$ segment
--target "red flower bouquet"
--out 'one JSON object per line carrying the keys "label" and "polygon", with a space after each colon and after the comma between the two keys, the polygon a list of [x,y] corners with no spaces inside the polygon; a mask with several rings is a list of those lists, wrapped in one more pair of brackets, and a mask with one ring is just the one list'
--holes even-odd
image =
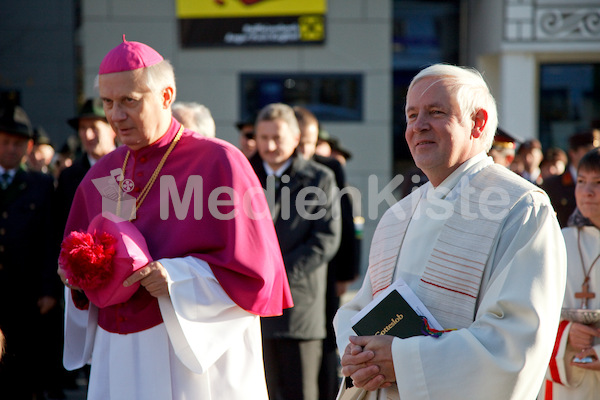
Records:
{"label": "red flower bouquet", "polygon": [[69,234],[62,242],[59,260],[60,264],[66,272],[66,276],[71,284],[84,290],[92,290],[104,286],[112,277],[114,268],[112,263],[116,250],[115,248],[116,238],[110,234],[105,232],[93,232],[93,234],[74,231]]}
{"label": "red flower bouquet", "polygon": [[99,307],[105,307],[125,302],[137,291],[140,286],[139,282],[128,287],[123,287],[123,281],[136,271],[142,268],[149,263],[151,259],[144,237],[131,222],[120,220],[113,216],[100,214],[91,221],[87,232],[74,231],[67,235],[62,242],[59,263],[69,281],[73,285],[81,288],[92,303]]}

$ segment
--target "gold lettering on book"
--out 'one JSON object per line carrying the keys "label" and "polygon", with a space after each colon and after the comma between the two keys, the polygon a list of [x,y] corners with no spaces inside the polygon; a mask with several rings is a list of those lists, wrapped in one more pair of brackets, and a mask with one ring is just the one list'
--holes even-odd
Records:
{"label": "gold lettering on book", "polygon": [[396,314],[396,317],[391,319],[391,322],[380,331],[375,332],[375,335],[386,335],[397,323],[403,319],[403,314]]}

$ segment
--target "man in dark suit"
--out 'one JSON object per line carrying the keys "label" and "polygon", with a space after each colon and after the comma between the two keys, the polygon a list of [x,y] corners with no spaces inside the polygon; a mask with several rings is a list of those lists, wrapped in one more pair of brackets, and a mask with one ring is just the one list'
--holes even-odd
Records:
{"label": "man in dark suit", "polygon": [[61,287],[56,275],[56,259],[52,257],[52,247],[47,235],[51,230],[51,212],[54,184],[52,176],[39,172],[27,170],[24,164],[25,157],[33,147],[33,132],[28,117],[22,108],[13,104],[1,104],[0,109],[0,330],[4,333],[6,342],[5,356],[0,364],[0,399],[31,400],[34,395],[40,395],[43,369],[47,367],[47,360],[40,356],[44,346],[48,345],[47,338],[51,333],[41,329],[41,317],[57,307],[57,300]]}
{"label": "man in dark suit", "polygon": [[[326,313],[327,335],[323,342],[323,352],[319,378],[319,400],[335,399],[339,386],[338,370],[339,362],[332,321],[340,305],[340,298],[347,290],[349,286],[359,275],[360,243],[355,234],[352,201],[349,193],[340,196],[342,230],[340,247],[328,266],[326,300]],[[309,109],[295,105],[294,110],[300,129],[300,141],[297,151],[306,159],[311,159],[329,168],[334,172],[338,189],[343,190],[346,186],[345,172],[341,163],[334,158],[321,156],[315,153],[319,134],[319,124],[315,115]]]}
{"label": "man in dark suit", "polygon": [[561,227],[566,227],[570,216],[576,207],[574,191],[577,178],[577,167],[580,159],[592,148],[600,146],[600,130],[595,129],[576,133],[569,138],[569,148],[568,153],[569,159],[569,163],[563,174],[549,178],[543,182],[542,188],[547,193],[556,212],[559,223]]}
{"label": "man in dark suit", "polygon": [[268,391],[271,399],[287,399],[314,400],[318,398],[318,375],[321,362],[322,342],[326,335],[325,300],[327,281],[327,265],[338,249],[341,225],[339,218],[333,218],[340,213],[333,172],[320,164],[297,155],[295,150],[299,142],[300,132],[292,107],[280,103],[267,105],[259,113],[256,122],[256,138],[258,152],[250,161],[266,191],[294,301],[294,308],[285,310],[281,317],[262,318],[263,348]]}
{"label": "man in dark suit", "polygon": [[62,235],[76,189],[87,172],[95,162],[115,149],[115,133],[107,121],[101,100],[97,98],[88,98],[80,108],[78,115],[68,120],[68,124],[77,131],[84,152],[71,166],[62,171],[59,177],[56,194],[57,202],[57,216],[59,220],[58,226],[60,240]]}
{"label": "man in dark suit", "polygon": [[[65,227],[73,199],[78,186],[92,165],[101,158],[115,149],[115,133],[107,121],[101,100],[97,98],[89,98],[81,106],[76,116],[67,120],[68,124],[77,131],[78,136],[83,152],[73,163],[70,167],[65,168],[59,175],[56,189],[54,221],[55,233],[54,241],[55,255],[57,261]],[[64,373],[64,386],[76,387],[75,381],[78,371]],[[62,344],[64,339],[62,331],[57,339]],[[61,312],[61,325],[63,316]],[[60,355],[62,361],[62,351]]]}

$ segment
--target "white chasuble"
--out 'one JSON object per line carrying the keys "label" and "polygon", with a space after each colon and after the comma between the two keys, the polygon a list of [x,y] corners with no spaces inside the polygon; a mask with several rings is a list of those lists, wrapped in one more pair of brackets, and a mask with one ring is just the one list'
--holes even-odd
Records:
{"label": "white chasuble", "polygon": [[[405,339],[395,338],[392,345],[397,394],[385,389],[366,394],[368,399],[400,399],[404,400],[431,399],[535,399],[545,372],[539,368],[549,359],[554,339],[547,332],[556,332],[566,275],[566,267],[564,243],[552,208],[546,195],[532,187],[510,208],[498,227],[499,232],[491,241],[489,253],[476,289],[476,300],[459,313],[472,311],[471,323],[459,323],[458,330],[444,334],[439,338],[422,336]],[[430,217],[446,209],[455,210],[458,201],[468,195],[469,183],[475,175],[493,164],[483,153],[466,162],[435,189],[433,196],[425,197],[424,191],[432,187],[428,183],[399,203],[413,202],[416,195],[420,200],[416,206],[400,245],[400,255],[394,261],[393,275],[402,277],[417,294],[444,328],[451,328],[452,319],[447,319],[436,310],[438,303],[430,303],[420,286],[433,254],[435,245],[444,227],[445,220]],[[343,354],[350,335],[354,335],[349,322],[351,317],[367,305],[373,298],[373,280],[368,276],[354,299],[340,308],[334,322],[339,350]],[[382,217],[379,226],[387,226],[397,218],[388,218],[398,204]],[[498,179],[521,180],[515,176],[507,175]],[[476,198],[471,206],[477,206]],[[417,215],[428,215],[422,219]]]}

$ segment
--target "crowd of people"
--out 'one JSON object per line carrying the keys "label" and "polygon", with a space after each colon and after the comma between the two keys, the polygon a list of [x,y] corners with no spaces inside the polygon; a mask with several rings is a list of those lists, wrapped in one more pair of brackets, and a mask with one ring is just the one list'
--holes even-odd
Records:
{"label": "crowd of people", "polygon": [[[344,167],[353,154],[326,131],[309,108],[278,103],[265,105],[252,119],[238,121],[239,146],[219,140],[209,108],[196,102],[177,102],[174,68],[153,47],[124,40],[103,57],[98,72],[98,97],[87,99],[67,123],[77,132],[78,144],[55,154],[45,130],[33,127],[24,109],[7,101],[0,109],[0,398],[34,400],[66,398],[63,391],[72,376],[65,371],[83,371],[87,380],[88,400],[248,399],[294,400],[359,399],[594,399],[600,391],[600,320],[576,320],[560,313],[562,308],[594,310],[600,306],[594,292],[600,284],[600,198],[600,138],[597,129],[576,133],[570,138],[568,151],[543,148],[537,139],[522,142],[498,127],[497,105],[479,71],[440,63],[421,70],[409,85],[406,104],[406,139],[420,177],[379,220],[368,255],[369,265],[357,295],[344,305],[339,300],[360,274],[360,241],[355,232],[352,196],[337,196],[347,185]],[[353,329],[357,317],[398,283],[410,287],[442,329],[433,329],[424,319],[422,334],[401,339],[390,335],[357,336]]]}

